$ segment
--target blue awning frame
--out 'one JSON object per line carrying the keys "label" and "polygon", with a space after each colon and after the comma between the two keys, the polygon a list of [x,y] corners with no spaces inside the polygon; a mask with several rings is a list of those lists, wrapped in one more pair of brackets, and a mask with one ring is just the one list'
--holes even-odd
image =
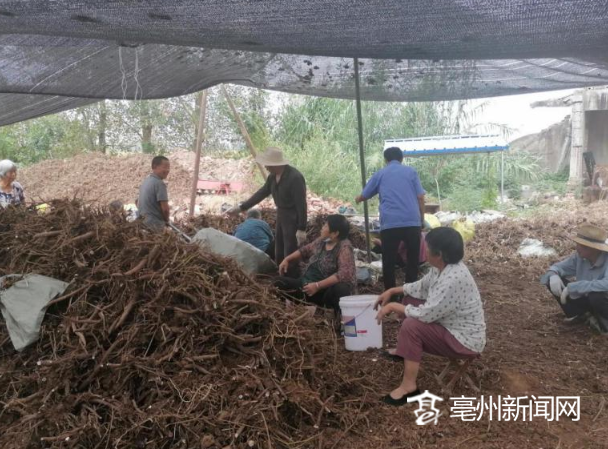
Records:
{"label": "blue awning frame", "polygon": [[403,152],[405,157],[417,157],[431,155],[464,154],[487,153],[502,151],[508,151],[509,147],[508,143],[499,135],[493,134],[485,135],[458,135],[436,136],[415,138],[393,139],[388,139],[384,141],[384,149],[392,147],[399,147]]}
{"label": "blue awning frame", "polygon": [[501,152],[501,205],[504,201],[504,152],[509,150],[509,146],[502,136],[495,134],[487,134],[485,135],[452,135],[397,139],[388,139],[384,141],[384,150],[393,147],[397,147],[402,150],[404,157],[418,157],[463,154],[475,154]]}

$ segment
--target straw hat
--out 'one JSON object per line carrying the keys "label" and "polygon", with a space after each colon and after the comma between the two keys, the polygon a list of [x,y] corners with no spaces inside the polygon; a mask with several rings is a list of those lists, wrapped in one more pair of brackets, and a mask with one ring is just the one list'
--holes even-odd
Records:
{"label": "straw hat", "polygon": [[265,166],[282,166],[289,165],[289,162],[284,158],[283,153],[279,148],[273,147],[268,147],[265,152],[261,154],[256,157],[256,161],[261,164]]}
{"label": "straw hat", "polygon": [[602,251],[608,252],[608,232],[596,226],[586,224],[581,226],[578,228],[576,237],[573,237],[572,240],[579,244]]}

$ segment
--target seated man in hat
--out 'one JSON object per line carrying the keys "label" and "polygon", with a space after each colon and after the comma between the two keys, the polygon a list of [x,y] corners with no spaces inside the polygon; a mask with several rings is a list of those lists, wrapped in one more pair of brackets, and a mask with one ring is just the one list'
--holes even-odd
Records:
{"label": "seated man in hat", "polygon": [[566,259],[553,265],[549,269],[541,278],[541,283],[547,286],[557,300],[565,314],[567,322],[578,321],[588,319],[591,326],[603,334],[608,333],[608,246],[606,242],[608,238],[608,233],[600,228],[587,224],[581,226],[577,231],[577,236],[572,238],[576,244],[576,252]]}

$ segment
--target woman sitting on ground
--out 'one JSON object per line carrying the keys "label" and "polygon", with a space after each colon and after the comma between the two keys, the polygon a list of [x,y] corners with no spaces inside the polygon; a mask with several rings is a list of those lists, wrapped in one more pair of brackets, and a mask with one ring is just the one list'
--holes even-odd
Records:
{"label": "woman sitting on ground", "polygon": [[9,205],[20,205],[25,203],[24,191],[21,185],[16,181],[17,167],[11,160],[2,160],[0,163],[0,207],[6,208]]}
{"label": "woman sitting on ground", "polygon": [[[385,291],[378,299],[375,306],[383,305],[377,316],[378,322],[391,313],[395,313],[404,318],[399,331],[395,356],[404,359],[404,375],[400,385],[383,398],[384,402],[390,405],[402,405],[407,403],[407,398],[420,394],[416,381],[423,352],[453,359],[472,358],[477,357],[485,347],[486,339],[485,334],[486,328],[481,298],[474,279],[462,261],[464,254],[464,244],[461,236],[454,228],[440,227],[430,231],[426,236],[427,248],[427,260],[432,267],[428,274],[419,281]],[[403,303],[388,303],[392,295],[405,294]]]}
{"label": "woman sitting on ground", "polygon": [[[356,284],[356,272],[353,247],[348,238],[350,228],[347,219],[341,215],[329,215],[321,231],[320,237],[313,242],[302,247],[285,258],[279,266],[279,276],[273,284],[280,290],[287,292],[292,296],[322,307],[332,308],[337,313],[339,309],[339,301],[341,297],[348,296],[354,293]],[[287,272],[290,263],[295,263],[302,259],[308,260],[303,276],[297,279],[282,276]]]}

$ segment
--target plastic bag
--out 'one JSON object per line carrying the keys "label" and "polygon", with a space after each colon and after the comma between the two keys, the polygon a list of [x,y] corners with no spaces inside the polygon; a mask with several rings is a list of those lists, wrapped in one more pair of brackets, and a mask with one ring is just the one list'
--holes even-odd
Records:
{"label": "plastic bag", "polygon": [[452,227],[461,234],[464,242],[469,242],[474,238],[475,234],[475,226],[474,222],[469,219],[463,218],[453,222]]}
{"label": "plastic bag", "polygon": [[442,226],[439,220],[435,215],[431,214],[424,214],[424,219],[429,228],[432,229]]}

